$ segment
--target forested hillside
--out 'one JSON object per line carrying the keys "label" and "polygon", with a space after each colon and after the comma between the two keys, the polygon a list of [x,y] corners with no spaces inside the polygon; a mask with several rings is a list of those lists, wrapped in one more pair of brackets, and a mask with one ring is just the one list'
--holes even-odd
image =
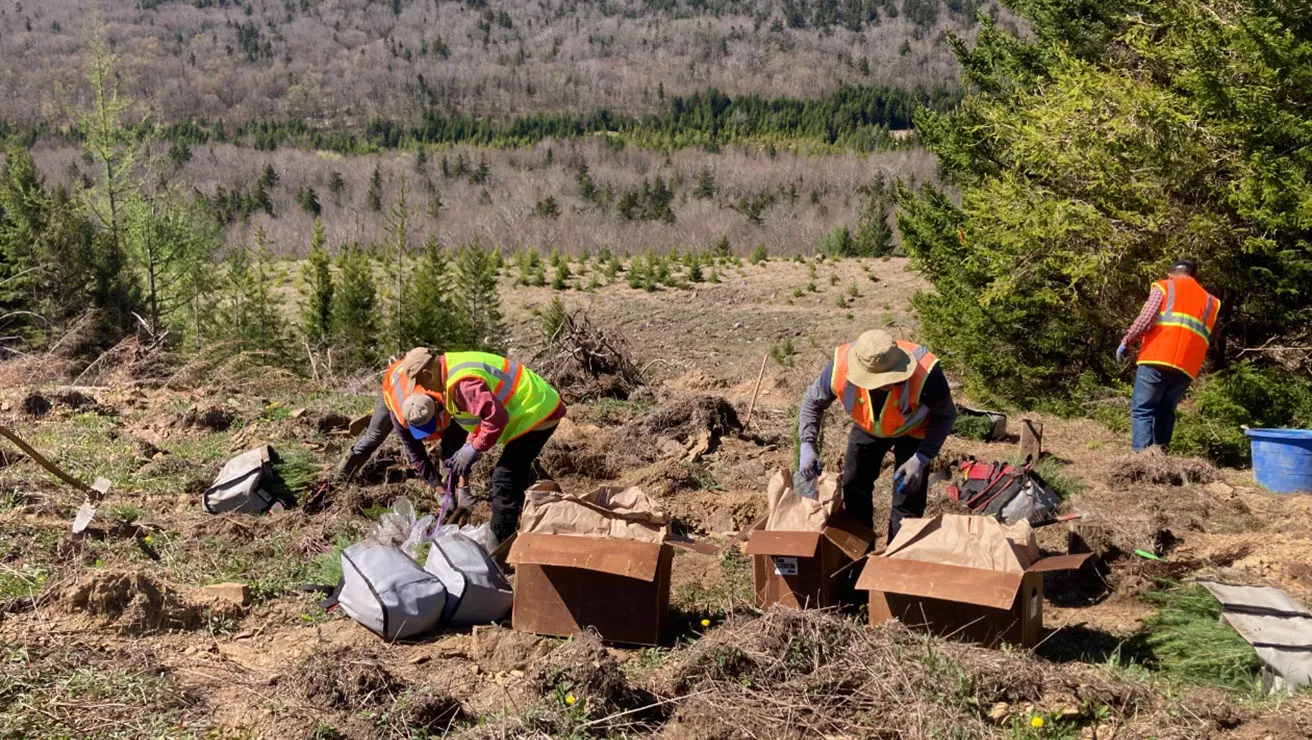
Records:
{"label": "forested hillside", "polygon": [[[952,28],[972,38],[978,10],[1010,19],[994,2],[967,0],[435,0],[101,0],[110,48],[119,58],[127,93],[139,102],[136,114],[165,122],[222,119],[228,126],[255,121],[303,121],[314,127],[358,132],[374,118],[417,124],[424,114],[508,117],[545,112],[647,114],[660,111],[667,98],[715,88],[731,94],[812,99],[849,85],[916,91],[955,87],[958,71],[942,32]],[[0,120],[19,126],[67,123],[66,106],[86,92],[79,83],[86,61],[84,0],[0,0]]]}

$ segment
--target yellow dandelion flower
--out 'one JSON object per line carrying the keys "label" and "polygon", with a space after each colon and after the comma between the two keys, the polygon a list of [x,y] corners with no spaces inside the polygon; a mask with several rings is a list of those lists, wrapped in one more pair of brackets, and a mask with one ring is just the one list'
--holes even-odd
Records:
{"label": "yellow dandelion flower", "polygon": [[702,619],[701,622],[701,626],[705,627],[709,627],[711,625],[711,621],[708,619]]}
{"label": "yellow dandelion flower", "polygon": [[1046,724],[1042,716],[1034,716],[1030,721],[1031,726],[1035,728],[1041,728]]}
{"label": "yellow dandelion flower", "polygon": [[577,699],[574,695],[570,694],[565,697],[565,701],[567,705],[573,705],[577,703]]}

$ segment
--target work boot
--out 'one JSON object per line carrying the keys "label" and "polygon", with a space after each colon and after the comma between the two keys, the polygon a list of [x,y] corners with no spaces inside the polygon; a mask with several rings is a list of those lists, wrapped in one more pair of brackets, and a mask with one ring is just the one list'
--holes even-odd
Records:
{"label": "work boot", "polygon": [[339,464],[335,471],[331,480],[332,484],[343,484],[347,483],[355,476],[368,460],[371,455],[352,452],[348,453]]}

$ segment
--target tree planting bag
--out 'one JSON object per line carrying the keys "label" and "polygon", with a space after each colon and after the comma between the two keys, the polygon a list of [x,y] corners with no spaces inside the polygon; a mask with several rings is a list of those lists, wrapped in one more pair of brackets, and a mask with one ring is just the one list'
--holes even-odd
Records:
{"label": "tree planting bag", "polygon": [[267,445],[261,445],[232,459],[224,465],[213,484],[202,494],[202,505],[205,511],[212,514],[231,513],[264,513],[272,507],[275,499],[261,486],[272,474],[272,449]]}
{"label": "tree planting bag", "polygon": [[337,602],[347,615],[388,641],[406,639],[432,631],[441,625],[448,601],[452,601],[442,580],[421,568],[407,554],[397,547],[368,539],[341,551],[342,580]]}
{"label": "tree planting bag", "polygon": [[440,531],[434,535],[423,570],[436,576],[447,587],[448,597],[442,620],[444,626],[463,627],[492,623],[505,618],[512,608],[513,592],[508,581],[486,552],[477,542],[459,531]]}

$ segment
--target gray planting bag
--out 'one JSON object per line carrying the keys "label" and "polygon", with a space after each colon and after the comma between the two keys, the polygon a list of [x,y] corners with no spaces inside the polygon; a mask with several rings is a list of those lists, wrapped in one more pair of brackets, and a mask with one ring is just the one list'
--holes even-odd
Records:
{"label": "gray planting bag", "polygon": [[412,638],[434,630],[440,625],[448,602],[452,601],[442,580],[421,568],[400,548],[370,540],[366,540],[342,551],[341,560],[343,576],[337,603],[347,615],[388,641]]}
{"label": "gray planting bag", "polygon": [[439,533],[433,538],[424,568],[446,585],[449,597],[442,618],[444,625],[463,627],[492,623],[506,617],[512,607],[513,594],[510,584],[497,566],[480,545],[460,532]]}
{"label": "gray planting bag", "polygon": [[212,514],[229,513],[262,513],[268,511],[274,503],[272,496],[262,489],[262,484],[272,473],[271,457],[273,452],[268,445],[262,445],[230,460],[221,470],[213,484],[202,495],[202,505],[205,511]]}

